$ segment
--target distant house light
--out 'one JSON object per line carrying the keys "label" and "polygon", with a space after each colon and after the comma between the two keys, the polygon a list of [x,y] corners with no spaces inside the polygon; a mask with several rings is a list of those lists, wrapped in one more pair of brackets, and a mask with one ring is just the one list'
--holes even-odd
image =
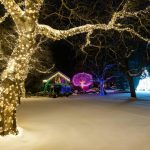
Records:
{"label": "distant house light", "polygon": [[56,72],[56,73],[52,75],[47,79],[43,80],[43,83],[47,83],[46,82],[51,80],[56,77],[59,76],[63,78],[67,81],[70,82],[70,78],[65,75],[64,74],[60,72]]}

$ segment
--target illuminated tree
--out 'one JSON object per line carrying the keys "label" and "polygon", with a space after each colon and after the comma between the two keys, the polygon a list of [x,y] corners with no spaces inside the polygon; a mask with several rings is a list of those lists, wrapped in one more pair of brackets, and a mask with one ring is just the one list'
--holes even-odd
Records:
{"label": "illuminated tree", "polygon": [[[47,45],[48,41],[45,37],[41,36],[38,36],[36,39],[36,44],[37,42],[35,49],[36,49],[34,54],[33,55],[30,60],[29,68],[29,72],[28,77],[25,83],[25,86],[28,87],[30,86],[32,89],[31,84],[34,78],[35,79],[39,79],[41,75],[42,76],[51,73],[52,70],[54,66],[52,61],[51,51]],[[0,43],[0,75],[7,66],[7,62],[15,46],[16,41],[17,37],[17,34],[13,28],[12,23],[8,23],[10,24],[8,28],[8,26],[6,26],[7,22],[5,24],[5,22],[1,25],[0,26],[0,38],[1,36]],[[23,91],[22,96],[25,97],[25,89],[23,89]],[[38,84],[41,82],[39,81],[40,82],[35,82]],[[0,78],[0,82],[1,84],[1,80]],[[36,85],[35,83],[32,85]]]}
{"label": "illuminated tree", "polygon": [[85,87],[89,87],[93,82],[93,78],[92,75],[84,72],[80,73],[78,73],[74,75],[72,81],[75,87],[76,86],[83,88],[82,89],[83,91]]}
{"label": "illuminated tree", "polygon": [[[56,40],[65,39],[72,36],[83,33],[87,34],[86,39],[86,43],[83,48],[91,44],[90,36],[91,37],[94,31],[116,31],[121,34],[124,32],[130,33],[134,37],[136,37],[146,42],[150,42],[149,38],[146,36],[144,36],[131,26],[124,24],[122,20],[128,18],[133,17],[138,19],[141,14],[146,16],[149,12],[150,6],[147,7],[142,10],[132,10],[128,9],[132,3],[128,0],[125,4],[124,1],[120,4],[122,7],[113,12],[108,22],[104,23],[96,22],[95,24],[88,22],[88,24],[82,25],[77,27],[73,27],[69,29],[63,30],[56,29],[50,26],[38,23],[39,13],[41,7],[43,3],[43,0],[26,0],[22,1],[24,6],[20,6],[17,2],[17,0],[0,0],[1,4],[3,4],[7,12],[5,16],[0,20],[3,21],[7,15],[10,15],[15,24],[18,37],[17,42],[13,51],[7,63],[7,67],[3,72],[1,78],[2,82],[2,86],[0,102],[0,134],[2,135],[13,134],[17,134],[16,117],[16,110],[21,93],[21,89],[23,88],[24,82],[27,77],[29,70],[29,64],[33,54],[34,54],[36,45],[36,41],[35,40],[37,35],[43,35],[52,40]],[[61,0],[61,5],[67,9],[69,9],[72,13],[75,11],[65,4],[65,0]]]}
{"label": "illuminated tree", "polygon": [[6,30],[5,28],[1,26],[0,29],[1,27],[0,34],[0,38],[1,36],[0,43],[0,72],[1,72],[6,68],[7,62],[9,58],[10,54],[11,56],[12,51],[13,47],[14,49],[16,36],[15,32],[14,32],[10,29]]}
{"label": "illuminated tree", "polygon": [[150,77],[148,71],[145,69],[142,74],[140,78],[139,84],[138,85],[136,89],[138,91],[148,91],[146,92],[150,91]]}

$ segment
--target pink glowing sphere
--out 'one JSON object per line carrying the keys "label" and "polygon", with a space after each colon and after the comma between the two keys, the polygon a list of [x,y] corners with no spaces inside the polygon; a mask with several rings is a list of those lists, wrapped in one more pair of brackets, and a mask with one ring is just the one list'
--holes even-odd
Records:
{"label": "pink glowing sphere", "polygon": [[82,72],[84,73],[79,73],[74,75],[72,81],[75,87],[76,86],[80,86],[82,88],[86,87],[92,84],[93,82],[92,81],[93,79],[91,74],[86,73]]}

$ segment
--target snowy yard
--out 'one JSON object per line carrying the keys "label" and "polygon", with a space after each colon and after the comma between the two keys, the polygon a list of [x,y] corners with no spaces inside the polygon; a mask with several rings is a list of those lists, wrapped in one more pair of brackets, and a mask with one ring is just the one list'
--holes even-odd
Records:
{"label": "snowy yard", "polygon": [[136,101],[129,101],[127,97],[129,96],[128,94],[110,95],[105,97],[101,97],[92,95],[88,95],[65,97],[53,99],[54,98],[44,98],[40,97],[28,98],[23,100],[22,105],[19,106],[17,115],[18,119],[18,123],[21,128],[21,131],[19,135],[15,137],[14,136],[4,137],[6,138],[0,137],[0,149],[3,150],[150,150],[150,141],[149,143],[150,136],[150,93],[147,93],[145,97],[142,93],[138,93],[139,99]]}

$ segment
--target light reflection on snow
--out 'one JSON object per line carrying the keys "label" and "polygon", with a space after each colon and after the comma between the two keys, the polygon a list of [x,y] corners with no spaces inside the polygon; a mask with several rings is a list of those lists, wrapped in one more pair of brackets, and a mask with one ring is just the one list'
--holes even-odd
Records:
{"label": "light reflection on snow", "polygon": [[0,136],[0,140],[8,140],[16,138],[20,137],[19,138],[23,136],[23,128],[19,127],[17,128],[19,133],[17,134],[19,135],[10,135],[12,134],[4,136]]}

